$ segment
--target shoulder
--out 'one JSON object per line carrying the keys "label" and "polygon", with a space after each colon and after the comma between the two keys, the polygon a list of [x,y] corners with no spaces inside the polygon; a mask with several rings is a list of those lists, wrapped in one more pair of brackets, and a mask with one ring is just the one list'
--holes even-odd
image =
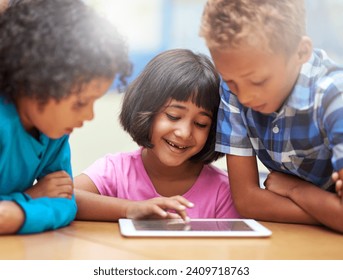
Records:
{"label": "shoulder", "polygon": [[313,81],[315,82],[315,87],[320,90],[323,91],[329,90],[330,88],[335,87],[339,90],[342,90],[343,84],[343,67],[339,65],[329,57],[325,51],[320,49],[315,49],[313,53],[313,59],[311,59],[312,68],[311,70],[314,77]]}
{"label": "shoulder", "polygon": [[108,170],[109,172],[115,170],[123,170],[127,169],[131,166],[135,166],[141,163],[141,151],[140,149],[135,151],[130,152],[126,152],[114,153],[116,154],[109,153],[104,156],[103,157],[96,160],[88,169],[99,169]]}
{"label": "shoulder", "polygon": [[127,152],[121,152],[113,154],[106,154],[103,158],[104,161],[108,162],[117,163],[121,163],[127,165],[127,164],[131,164],[133,163],[141,160],[141,151],[139,148],[138,150]]}
{"label": "shoulder", "polygon": [[9,102],[5,100],[0,96],[0,144],[3,145],[15,146],[18,142],[22,144],[28,140],[25,132],[14,104]]}
{"label": "shoulder", "polygon": [[210,180],[212,185],[227,185],[229,184],[227,171],[224,170],[215,166],[212,164],[206,164],[208,165],[204,165],[203,170],[204,176],[205,174],[206,179]]}
{"label": "shoulder", "polygon": [[15,107],[14,104],[7,101],[2,97],[0,97],[0,128],[2,132],[6,131],[10,132],[11,129],[17,129],[17,127],[22,124],[21,123]]}
{"label": "shoulder", "polygon": [[304,64],[299,82],[301,86],[309,88],[311,95],[311,99],[314,105],[315,109],[322,113],[318,115],[322,115],[331,102],[342,95],[343,91],[343,67],[339,65],[333,60],[329,57],[325,51],[320,49],[314,49],[311,59],[305,64]]}

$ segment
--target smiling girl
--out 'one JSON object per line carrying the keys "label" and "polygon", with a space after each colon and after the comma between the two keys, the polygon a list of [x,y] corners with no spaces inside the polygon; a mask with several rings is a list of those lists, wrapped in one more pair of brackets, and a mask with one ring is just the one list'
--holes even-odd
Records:
{"label": "smiling girl", "polygon": [[151,60],[142,72],[132,83],[125,94],[120,115],[120,121],[123,127],[140,147],[137,151],[125,153],[109,154],[95,162],[80,175],[75,178],[76,197],[79,209],[77,215],[77,219],[115,221],[121,218],[175,218],[180,217],[186,220],[190,218],[234,218],[238,216],[232,201],[227,175],[221,170],[209,164],[223,155],[215,151],[216,120],[219,101],[219,77],[212,63],[205,55],[197,54],[185,49],[176,49],[163,52]]}

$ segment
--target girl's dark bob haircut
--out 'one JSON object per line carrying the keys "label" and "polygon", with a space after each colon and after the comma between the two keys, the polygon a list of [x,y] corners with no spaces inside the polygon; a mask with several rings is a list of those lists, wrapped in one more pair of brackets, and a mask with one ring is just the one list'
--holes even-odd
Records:
{"label": "girl's dark bob haircut", "polygon": [[146,66],[139,76],[129,85],[125,93],[119,118],[124,130],[128,132],[137,144],[146,148],[153,148],[151,141],[151,128],[154,117],[165,105],[169,100],[186,101],[190,100],[197,106],[212,112],[212,123],[208,137],[204,147],[199,153],[190,158],[191,161],[198,162],[211,163],[224,155],[215,151],[215,145],[217,114],[220,100],[219,91],[220,78],[209,58],[205,55],[201,54],[196,54],[189,50],[185,49],[175,49],[162,52],[151,60]]}
{"label": "girl's dark bob haircut", "polygon": [[79,93],[84,86],[95,79],[104,79],[113,80],[117,74],[121,85],[125,85],[127,76],[131,74],[131,65],[128,58],[126,43],[112,24],[89,7],[80,0],[19,0],[10,2],[10,7],[3,12],[0,17],[0,95],[13,102],[23,96],[35,99],[43,104],[51,99],[60,100],[70,95]]}

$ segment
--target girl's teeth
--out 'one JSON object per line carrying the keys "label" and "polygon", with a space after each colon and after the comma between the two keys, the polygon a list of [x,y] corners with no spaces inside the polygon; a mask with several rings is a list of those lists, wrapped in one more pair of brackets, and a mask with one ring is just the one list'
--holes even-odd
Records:
{"label": "girl's teeth", "polygon": [[175,147],[180,149],[184,149],[187,147],[183,146],[178,146],[168,141],[166,142],[173,147]]}

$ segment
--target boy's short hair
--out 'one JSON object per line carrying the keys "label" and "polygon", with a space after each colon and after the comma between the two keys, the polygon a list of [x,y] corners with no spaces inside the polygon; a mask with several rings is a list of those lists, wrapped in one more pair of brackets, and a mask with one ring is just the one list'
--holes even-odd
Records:
{"label": "boy's short hair", "polygon": [[196,54],[189,50],[183,49],[175,49],[163,52],[152,59],[147,65],[139,76],[129,85],[125,94],[120,115],[120,121],[125,131],[127,131],[138,145],[148,148],[152,148],[151,137],[151,128],[155,115],[160,112],[163,107],[169,100],[174,99],[178,101],[186,101],[190,100],[196,105],[213,113],[212,123],[207,141],[203,149],[197,154],[193,156],[190,160],[200,162],[209,163],[224,155],[215,151],[215,142],[217,113],[220,100],[219,93],[219,88],[220,78],[209,58],[205,55],[201,54]]}
{"label": "boy's short hair", "polygon": [[260,47],[265,47],[268,51],[277,52],[283,51],[286,55],[294,52],[306,30],[305,4],[303,0],[223,0],[208,0],[203,12],[200,32],[200,36],[204,37],[208,47],[211,49],[223,49],[236,48],[242,45],[254,46],[258,43]]}
{"label": "boy's short hair", "polygon": [[113,79],[115,74],[119,74],[119,78],[125,85],[125,78],[130,74],[131,68],[128,58],[126,44],[113,26],[80,0],[22,0],[7,9],[0,17],[0,94],[12,102],[21,96],[25,96],[36,99],[43,104],[51,98],[59,100],[71,94],[80,92],[83,86],[95,79]]}

